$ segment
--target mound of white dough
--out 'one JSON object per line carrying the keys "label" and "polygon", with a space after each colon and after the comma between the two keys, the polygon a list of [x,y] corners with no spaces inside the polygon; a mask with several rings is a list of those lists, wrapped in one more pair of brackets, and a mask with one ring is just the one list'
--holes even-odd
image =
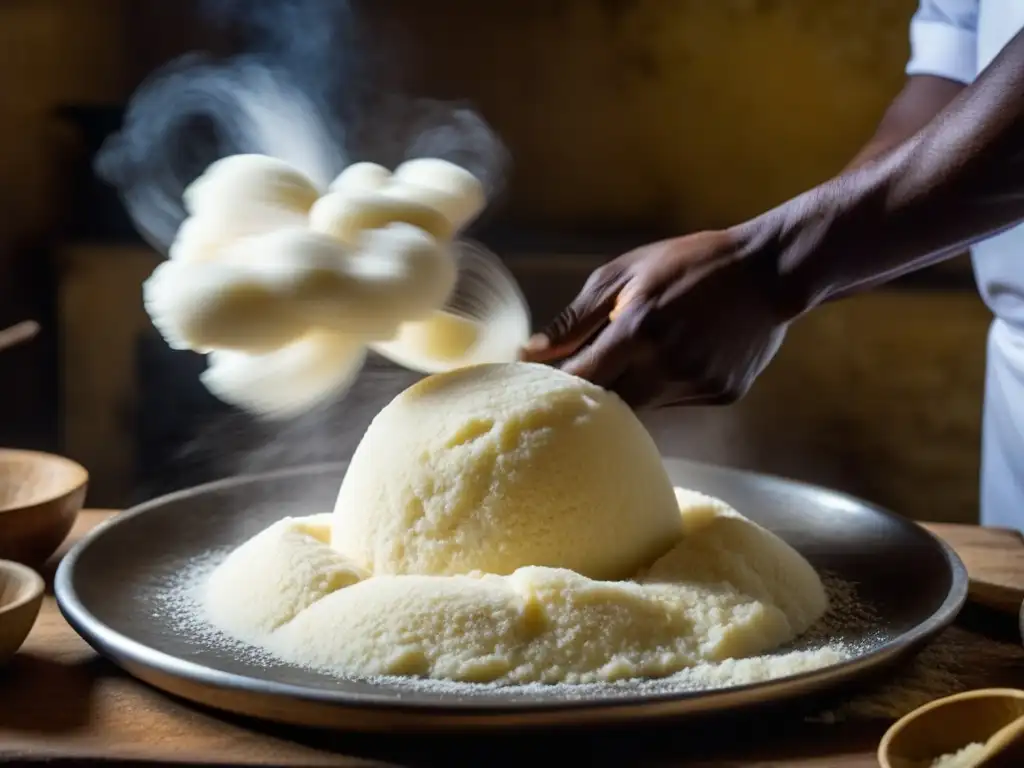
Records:
{"label": "mound of white dough", "polygon": [[335,549],[373,574],[457,575],[476,571],[504,575],[526,566],[566,568],[593,579],[626,579],[667,551],[680,537],[682,528],[676,500],[653,440],[629,408],[613,393],[550,367],[533,364],[476,366],[424,379],[398,396],[376,416],[353,455],[336,503],[332,540]]}
{"label": "mound of white dough", "polygon": [[[486,205],[483,187],[471,173],[446,161],[426,158],[405,162],[393,172],[369,162],[350,165],[327,190],[318,190],[306,176],[275,157],[251,154],[230,156],[213,164],[186,190],[184,201],[189,214],[170,249],[170,259],[159,266],[144,285],[144,304],[155,326],[172,347],[209,354],[203,382],[220,399],[259,414],[290,416],[344,390],[357,377],[369,346],[404,365],[418,364],[427,370],[456,367],[487,353],[471,354],[485,332],[468,320],[443,311],[457,283],[458,271],[452,240]],[[521,318],[490,334],[493,359],[512,360],[530,330]],[[510,279],[494,267],[485,273],[491,283]]]}
{"label": "mound of white dough", "polygon": [[786,543],[721,502],[695,492],[672,488],[652,440],[633,414],[615,395],[544,365],[481,365],[431,377],[403,392],[376,417],[360,445],[343,482],[334,513],[281,520],[239,547],[215,569],[202,591],[206,615],[218,629],[288,662],[349,676],[410,675],[467,682],[524,683],[579,683],[666,676],[697,664],[763,654],[797,637],[825,613],[828,598],[813,567]]}

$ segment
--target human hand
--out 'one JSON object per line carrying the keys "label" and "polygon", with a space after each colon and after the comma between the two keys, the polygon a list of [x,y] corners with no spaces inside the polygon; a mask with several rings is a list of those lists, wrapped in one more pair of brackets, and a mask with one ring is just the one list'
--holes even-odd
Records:
{"label": "human hand", "polygon": [[779,348],[792,315],[784,309],[775,261],[752,251],[734,231],[707,231],[644,246],[617,258],[594,272],[571,304],[540,334],[534,337],[520,355],[526,361],[549,362],[564,358],[562,369],[612,390],[633,407],[652,407],[681,404],[703,405],[732,403],[745,393]]}

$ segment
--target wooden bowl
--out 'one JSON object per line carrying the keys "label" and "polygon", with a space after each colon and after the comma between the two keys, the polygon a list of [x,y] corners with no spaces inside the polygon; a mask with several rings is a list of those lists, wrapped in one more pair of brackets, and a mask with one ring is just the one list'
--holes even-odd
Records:
{"label": "wooden bowl", "polygon": [[12,560],[34,566],[42,563],[57,549],[67,536],[84,502],[89,478],[87,471],[74,461],[56,455],[24,450],[0,449],[0,559]]}
{"label": "wooden bowl", "polygon": [[44,593],[44,581],[37,573],[27,566],[12,561],[0,560],[0,666],[8,661],[19,649],[28,635],[38,616]]}
{"label": "wooden bowl", "polygon": [[933,701],[911,712],[892,726],[881,741],[877,756],[881,768],[926,768],[942,757],[955,754],[966,748],[974,753],[971,759],[963,759],[955,765],[973,766],[985,764],[1013,766],[1024,765],[1024,689],[983,689],[958,694]]}

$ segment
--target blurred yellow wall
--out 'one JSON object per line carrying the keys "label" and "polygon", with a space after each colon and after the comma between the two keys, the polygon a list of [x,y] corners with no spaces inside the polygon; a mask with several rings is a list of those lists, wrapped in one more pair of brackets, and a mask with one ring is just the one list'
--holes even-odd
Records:
{"label": "blurred yellow wall", "polygon": [[[911,0],[432,0],[356,0],[366,21],[367,50],[378,62],[393,63],[399,82],[431,96],[470,99],[482,109],[513,150],[515,172],[508,214],[531,223],[604,229],[686,229],[728,223],[767,207],[835,172],[870,133],[890,97],[901,87]],[[23,0],[0,4],[0,45],[6,65],[0,71],[0,188],[15,232],[38,230],[47,223],[56,184],[51,110],[58,102],[122,100],[142,71],[177,53],[183,36],[163,10],[137,10],[154,0]],[[160,19],[148,29],[131,28],[130,17],[145,18]]]}
{"label": "blurred yellow wall", "polygon": [[57,175],[59,164],[57,154],[61,139],[52,111],[58,104],[70,102],[101,102],[122,99],[128,86],[125,53],[125,17],[123,9],[131,0],[20,0],[0,4],[0,56],[5,64],[0,69],[0,190],[4,211],[0,248],[21,237],[45,232],[52,222],[63,191],[63,182]]}
{"label": "blurred yellow wall", "polygon": [[891,97],[900,89],[908,50],[907,26],[916,4],[913,0],[703,0],[435,0],[431,2],[380,0],[365,5],[371,35],[400,42],[399,80],[430,95],[472,99],[512,147],[515,171],[511,211],[519,218],[546,223],[574,222],[588,227],[686,229],[728,223],[756,213],[835,173],[869,135]]}

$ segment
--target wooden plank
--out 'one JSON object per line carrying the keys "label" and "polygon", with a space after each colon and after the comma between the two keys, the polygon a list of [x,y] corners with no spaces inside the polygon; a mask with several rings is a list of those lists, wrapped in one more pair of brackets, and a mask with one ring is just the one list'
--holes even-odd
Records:
{"label": "wooden plank", "polygon": [[1024,539],[1018,531],[946,524],[931,524],[924,526],[947,541],[964,561],[970,576],[970,600],[1004,613],[1019,614],[1024,597]]}

